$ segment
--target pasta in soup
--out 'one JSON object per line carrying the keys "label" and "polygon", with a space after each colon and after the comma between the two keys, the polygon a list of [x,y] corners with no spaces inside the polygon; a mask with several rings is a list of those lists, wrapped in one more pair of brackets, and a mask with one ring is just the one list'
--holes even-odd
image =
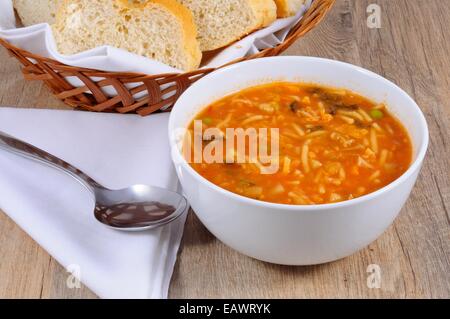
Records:
{"label": "pasta in soup", "polygon": [[[313,84],[281,82],[252,87],[226,97],[208,106],[196,116],[189,127],[190,144],[185,144],[185,148],[195,152],[199,146],[202,148],[211,147],[211,143],[217,143],[227,160],[211,162],[189,160],[191,166],[203,177],[222,188],[247,197],[270,202],[297,205],[325,204],[353,199],[375,191],[389,184],[402,175],[408,168],[412,160],[412,144],[404,127],[387,109],[384,104],[378,104],[351,91],[321,86]],[[229,159],[239,155],[235,143],[231,150],[227,141],[229,128],[255,129],[268,128],[278,128],[277,158],[278,170],[270,174],[262,174],[261,164],[245,155],[246,162],[234,162]],[[206,130],[215,128],[215,136],[205,136]],[[201,143],[195,143],[194,139],[200,135]],[[244,151],[248,153],[252,145],[246,145]],[[269,145],[269,150],[274,151],[273,146]]]}

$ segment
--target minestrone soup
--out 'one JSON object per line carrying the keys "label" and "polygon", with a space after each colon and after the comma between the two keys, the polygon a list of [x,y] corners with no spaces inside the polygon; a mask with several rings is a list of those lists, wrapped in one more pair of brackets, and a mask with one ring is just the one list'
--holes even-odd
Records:
{"label": "minestrone soup", "polygon": [[[380,189],[395,180],[407,170],[412,160],[412,145],[408,135],[401,123],[390,114],[384,104],[377,104],[351,91],[301,83],[273,83],[246,89],[226,97],[210,105],[197,115],[189,127],[192,139],[195,139],[195,121],[201,128],[201,147],[205,148],[212,143],[217,143],[219,139],[223,142],[230,136],[225,133],[227,128],[257,129],[264,128],[277,128],[279,141],[277,161],[279,169],[271,174],[263,174],[258,161],[237,162],[230,161],[202,162],[190,161],[190,165],[202,176],[213,183],[227,190],[248,197],[269,202],[298,205],[325,204],[353,199]],[[210,128],[215,128],[222,134],[214,137],[202,135]],[[223,153],[236,155],[237,149],[227,149],[227,143],[222,143]],[[194,152],[200,144],[190,143],[188,147]],[[250,145],[244,150],[249,151]]]}

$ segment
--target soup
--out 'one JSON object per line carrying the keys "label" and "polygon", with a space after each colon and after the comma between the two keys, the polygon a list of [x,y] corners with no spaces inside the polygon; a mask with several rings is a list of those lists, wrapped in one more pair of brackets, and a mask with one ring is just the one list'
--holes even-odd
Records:
{"label": "soup", "polygon": [[[387,185],[402,175],[410,166],[412,159],[412,145],[406,130],[398,120],[390,114],[384,104],[378,104],[351,91],[303,83],[281,83],[281,82],[252,87],[226,97],[208,106],[196,116],[189,127],[189,144],[185,144],[185,150],[190,150],[189,154],[196,153],[198,147],[205,148],[214,143],[222,142],[219,147],[223,148],[224,160],[211,162],[187,160],[196,172],[216,185],[234,193],[259,200],[283,204],[302,205],[322,204],[338,202],[353,199],[375,191]],[[236,162],[230,161],[229,153],[234,159],[239,153],[235,142],[231,150],[226,139],[234,138],[227,133],[229,128],[256,129],[276,129],[278,141],[276,162],[279,169],[269,174],[263,173],[260,162],[245,155],[246,162]],[[205,134],[212,127],[221,134],[213,136]],[[201,144],[191,142],[201,134]],[[271,133],[266,136],[266,140],[274,137],[276,133]],[[246,145],[244,152],[250,152],[251,145]],[[266,149],[275,151],[271,143]]]}

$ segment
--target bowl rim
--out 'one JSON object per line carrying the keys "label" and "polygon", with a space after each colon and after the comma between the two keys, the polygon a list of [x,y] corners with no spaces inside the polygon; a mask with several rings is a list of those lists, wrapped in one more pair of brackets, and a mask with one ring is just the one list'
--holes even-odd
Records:
{"label": "bowl rim", "polygon": [[[275,57],[266,57],[237,63],[212,72],[195,83],[182,94],[174,106],[169,119],[168,129],[169,131],[169,142],[172,152],[172,159],[176,168],[181,165],[189,171],[199,182],[204,184],[227,197],[232,198],[242,203],[261,207],[287,211],[319,211],[352,206],[377,198],[402,184],[421,167],[427,151],[429,142],[429,131],[425,116],[422,111],[413,98],[397,85],[391,81],[376,73],[364,68],[349,63],[325,58],[304,56],[277,56]],[[392,182],[385,186],[371,193],[349,200],[334,203],[305,205],[297,205],[268,202],[247,197],[232,192],[220,187],[206,179],[197,172],[188,164],[171,137],[173,124],[173,114],[178,110],[178,105],[182,103],[185,96],[189,94],[196,86],[208,81],[218,74],[250,64],[263,64],[268,60],[285,60],[295,62],[299,60],[308,61],[315,63],[323,63],[331,65],[339,65],[351,69],[351,72],[361,72],[379,82],[383,82],[399,92],[416,111],[421,128],[420,135],[423,139],[421,145],[418,146],[417,156],[409,167],[402,175]],[[408,134],[411,135],[408,129]]]}

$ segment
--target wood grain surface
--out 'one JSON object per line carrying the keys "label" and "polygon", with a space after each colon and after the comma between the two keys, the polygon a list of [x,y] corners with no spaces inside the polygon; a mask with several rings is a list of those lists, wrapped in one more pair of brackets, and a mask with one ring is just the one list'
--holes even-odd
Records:
{"label": "wood grain surface", "polygon": [[[422,108],[429,124],[431,140],[427,158],[413,193],[396,221],[380,238],[365,249],[345,259],[324,265],[307,267],[286,267],[260,262],[244,256],[223,245],[209,233],[191,212],[188,219],[169,294],[171,298],[215,297],[248,298],[348,298],[450,298],[450,84],[450,33],[447,25],[450,20],[450,0],[338,0],[332,11],[322,24],[288,50],[286,55],[305,55],[325,57],[349,62],[372,70],[390,79],[408,92]],[[67,272],[4,214],[0,212],[0,298],[96,298],[87,288],[71,289],[66,287]],[[0,50],[0,105],[47,108],[65,108],[39,83],[27,83],[22,79],[17,62],[7,57],[5,50]],[[368,29],[366,7],[373,3],[380,5],[382,21],[381,29]],[[381,267],[381,289],[369,289],[367,285],[367,268],[372,263]]]}

